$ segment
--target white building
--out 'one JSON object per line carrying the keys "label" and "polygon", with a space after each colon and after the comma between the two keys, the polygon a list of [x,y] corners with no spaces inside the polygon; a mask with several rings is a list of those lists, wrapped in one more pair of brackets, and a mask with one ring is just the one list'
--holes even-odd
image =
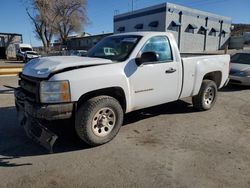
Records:
{"label": "white building", "polygon": [[114,16],[114,33],[128,32],[141,31],[161,31],[163,32],[168,31],[172,33],[175,37],[181,52],[184,53],[194,52],[213,51],[224,48],[228,41],[230,36],[231,18],[210,13],[186,7],[170,3],[162,4],[146,8],[135,11]]}
{"label": "white building", "polygon": [[0,59],[16,58],[16,53],[15,44],[22,43],[23,39],[21,34],[11,33],[0,33]]}

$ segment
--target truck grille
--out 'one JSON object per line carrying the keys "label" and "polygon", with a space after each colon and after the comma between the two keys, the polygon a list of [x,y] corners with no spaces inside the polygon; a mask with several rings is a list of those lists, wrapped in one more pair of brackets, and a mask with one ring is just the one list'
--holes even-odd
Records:
{"label": "truck grille", "polygon": [[28,100],[29,100],[33,102],[38,102],[39,100],[39,89],[40,81],[36,79],[26,76],[22,74],[20,74],[19,86],[22,88],[26,95]]}

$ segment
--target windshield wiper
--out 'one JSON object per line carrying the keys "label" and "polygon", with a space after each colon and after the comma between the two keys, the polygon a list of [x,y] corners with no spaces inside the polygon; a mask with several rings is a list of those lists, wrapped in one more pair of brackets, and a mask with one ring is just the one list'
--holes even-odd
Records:
{"label": "windshield wiper", "polygon": [[97,58],[101,58],[110,60],[114,60],[113,59],[108,57],[102,56],[87,56],[90,57]]}

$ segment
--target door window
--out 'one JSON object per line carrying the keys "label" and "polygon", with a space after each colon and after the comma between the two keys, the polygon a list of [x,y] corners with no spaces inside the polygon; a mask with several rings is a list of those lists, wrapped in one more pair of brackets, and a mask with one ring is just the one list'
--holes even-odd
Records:
{"label": "door window", "polygon": [[169,41],[167,37],[163,36],[155,36],[157,37],[152,37],[152,38],[148,40],[142,49],[140,53],[150,52],[154,52],[159,55],[159,58],[158,63],[161,62],[169,62],[173,60],[172,53]]}

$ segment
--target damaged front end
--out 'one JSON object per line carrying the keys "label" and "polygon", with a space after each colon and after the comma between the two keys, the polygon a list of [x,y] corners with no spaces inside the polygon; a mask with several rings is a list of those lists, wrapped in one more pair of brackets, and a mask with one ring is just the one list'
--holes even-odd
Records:
{"label": "damaged front end", "polygon": [[39,84],[40,84],[39,80],[35,80],[20,75],[19,85],[22,87],[15,89],[15,101],[17,112],[18,119],[19,123],[24,129],[28,136],[33,140],[38,143],[45,148],[51,153],[53,152],[53,147],[55,143],[58,138],[58,136],[47,128],[45,122],[62,119],[69,119],[72,115],[74,103],[50,104],[41,104],[39,101],[39,97],[36,96],[39,91]]}

